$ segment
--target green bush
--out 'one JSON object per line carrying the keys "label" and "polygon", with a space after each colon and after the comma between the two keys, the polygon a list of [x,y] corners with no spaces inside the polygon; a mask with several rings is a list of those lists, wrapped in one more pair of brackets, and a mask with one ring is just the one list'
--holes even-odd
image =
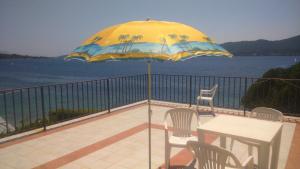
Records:
{"label": "green bush", "polygon": [[[300,63],[298,63],[286,69],[282,68],[278,68],[272,69],[264,73],[263,77],[250,86],[246,93],[242,99],[242,103],[246,108],[251,109],[261,106],[270,107],[277,109],[285,113],[291,113],[296,115],[300,115]],[[298,80],[292,80],[296,78]]]}
{"label": "green bush", "polygon": [[[63,121],[71,119],[78,117],[85,116],[83,115],[87,115],[90,113],[85,113],[88,111],[86,110],[72,110],[64,109],[60,109],[54,112],[49,112],[49,119],[50,123],[55,123],[61,121]],[[93,112],[95,111],[90,111]]]}
{"label": "green bush", "polygon": [[[96,110],[90,110],[88,111],[87,109],[77,110],[63,109],[59,109],[56,111],[52,111],[47,114],[50,116],[46,117],[45,122],[42,121],[44,120],[42,119],[38,119],[33,122],[30,124],[27,123],[27,124],[18,127],[14,130],[7,133],[4,131],[0,133],[0,138],[6,137],[12,135],[26,131],[28,131],[34,129],[43,127],[45,123],[46,126],[64,121],[80,117],[90,114],[94,112],[99,112]],[[22,124],[22,121],[20,121],[20,124]]]}

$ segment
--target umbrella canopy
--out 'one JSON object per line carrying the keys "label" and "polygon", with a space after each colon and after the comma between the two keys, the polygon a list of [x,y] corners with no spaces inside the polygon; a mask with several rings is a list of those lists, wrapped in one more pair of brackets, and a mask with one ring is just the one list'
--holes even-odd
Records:
{"label": "umbrella canopy", "polygon": [[89,38],[80,46],[73,51],[67,58],[83,59],[89,62],[111,60],[136,59],[167,60],[178,61],[197,56],[226,56],[231,57],[232,55],[222,47],[214,43],[208,36],[194,28],[180,23],[163,21],[149,20],[145,21],[133,21],[109,27],[95,34]]}
{"label": "umbrella canopy", "polygon": [[75,49],[71,54],[66,57],[66,59],[78,59],[90,62],[113,60],[142,59],[149,60],[148,65],[148,126],[149,148],[149,169],[151,168],[151,116],[152,112],[151,107],[151,66],[150,61],[155,60],[165,60],[178,61],[199,56],[225,56],[230,57],[233,55],[220,46],[214,43],[208,36],[194,28],[180,23],[173,22],[159,21],[147,19],[146,21],[133,21],[109,27],[95,34],[89,38],[80,46]]}

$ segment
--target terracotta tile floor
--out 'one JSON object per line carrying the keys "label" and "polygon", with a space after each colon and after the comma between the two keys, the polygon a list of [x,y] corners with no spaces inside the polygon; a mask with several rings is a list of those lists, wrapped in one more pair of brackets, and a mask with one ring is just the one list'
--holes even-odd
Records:
{"label": "terracotta tile floor", "polygon": [[299,169],[300,167],[300,124],[298,123],[297,123],[294,134],[293,142],[291,146],[291,149],[289,153],[289,156],[286,167],[285,169]]}
{"label": "terracotta tile floor", "polygon": [[[111,113],[94,117],[60,127],[55,128],[18,139],[0,144],[0,168],[16,169],[21,168],[70,168],[74,169],[79,168],[96,168],[121,169],[148,168],[148,154],[147,105],[143,103],[116,110]],[[176,104],[168,104],[160,102],[156,102],[153,106],[152,131],[152,168],[164,168],[164,135],[162,123],[164,112],[174,106],[187,106]],[[285,123],[283,131],[282,142],[280,154],[279,168],[284,169],[287,161],[288,161],[286,169],[292,169],[298,166],[300,147],[300,135],[299,137],[300,129],[299,124],[293,123]],[[172,154],[171,165],[186,165],[191,159],[191,155],[187,150],[181,149],[172,149]],[[215,136],[207,136],[207,142],[217,144],[218,140]],[[204,123],[212,118],[211,116],[204,116],[199,119]],[[246,152],[246,147],[242,147],[239,152],[242,157]],[[217,109],[215,110],[224,113],[224,109]],[[194,120],[192,124],[194,128],[197,122]],[[296,127],[295,135],[293,137],[293,132]],[[292,151],[288,150],[292,144]],[[294,139],[293,143],[290,142]]]}

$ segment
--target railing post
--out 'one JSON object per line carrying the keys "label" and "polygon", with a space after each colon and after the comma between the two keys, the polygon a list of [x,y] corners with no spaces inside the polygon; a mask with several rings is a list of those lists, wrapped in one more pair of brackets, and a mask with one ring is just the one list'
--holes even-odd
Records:
{"label": "railing post", "polygon": [[45,132],[46,128],[46,123],[45,114],[44,99],[44,91],[42,86],[40,87],[41,95],[41,103],[42,113],[43,123],[42,121],[43,125],[43,129]]}
{"label": "railing post", "polygon": [[[247,77],[245,77],[245,81],[244,90],[244,97],[245,97],[247,90]],[[243,107],[244,111],[243,109],[244,112],[244,116],[246,116],[246,113],[245,102]]]}
{"label": "railing post", "polygon": [[189,107],[191,107],[192,103],[192,77],[190,74],[189,79],[189,92],[190,90],[189,94],[190,98],[189,96]]}
{"label": "railing post", "polygon": [[107,100],[108,106],[108,113],[110,113],[110,92],[109,83],[109,79],[106,80],[107,88],[107,98],[108,102]]}
{"label": "railing post", "polygon": [[5,119],[6,133],[6,134],[10,132],[8,124],[8,120],[7,105],[6,96],[6,92],[3,92],[4,109]]}
{"label": "railing post", "polygon": [[16,111],[15,98],[15,90],[13,90],[11,91],[12,95],[12,102],[13,106],[12,104],[13,108],[12,106],[13,110],[13,112],[14,126],[16,131],[17,129],[16,115]]}

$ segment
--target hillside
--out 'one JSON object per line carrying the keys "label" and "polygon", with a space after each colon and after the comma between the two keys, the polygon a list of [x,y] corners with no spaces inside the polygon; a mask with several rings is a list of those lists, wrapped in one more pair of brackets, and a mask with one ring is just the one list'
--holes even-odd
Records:
{"label": "hillside", "polygon": [[300,35],[286,39],[274,41],[270,41],[261,39],[260,40],[252,41],[229,42],[220,45],[222,46],[236,56],[300,56]]}
{"label": "hillside", "polygon": [[48,58],[50,57],[35,56],[22,55],[16,54],[10,54],[0,53],[0,59],[43,59]]}

